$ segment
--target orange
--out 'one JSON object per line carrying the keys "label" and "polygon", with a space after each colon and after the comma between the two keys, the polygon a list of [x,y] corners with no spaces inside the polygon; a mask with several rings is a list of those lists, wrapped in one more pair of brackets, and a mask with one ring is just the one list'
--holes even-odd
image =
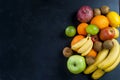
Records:
{"label": "orange", "polygon": [[78,34],[86,36],[84,35],[87,35],[86,31],[86,27],[89,25],[86,23],[80,23],[77,28],[77,30]]}
{"label": "orange", "polygon": [[82,35],[77,35],[72,39],[71,44],[71,46],[78,42],[79,41],[85,37]]}
{"label": "orange", "polygon": [[109,26],[109,21],[107,17],[102,15],[99,15],[94,17],[93,18],[91,21],[91,24],[93,24],[99,27],[99,29],[101,29],[105,28]]}
{"label": "orange", "polygon": [[86,55],[89,56],[90,56],[94,58],[97,56],[97,52],[93,49],[91,49],[91,51]]}

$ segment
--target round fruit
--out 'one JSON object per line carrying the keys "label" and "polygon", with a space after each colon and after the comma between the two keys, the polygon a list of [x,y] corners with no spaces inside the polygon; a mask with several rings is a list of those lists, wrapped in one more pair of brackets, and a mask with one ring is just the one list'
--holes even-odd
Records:
{"label": "round fruit", "polygon": [[86,27],[86,31],[88,34],[95,35],[99,32],[99,28],[95,25],[91,24]]}
{"label": "round fruit", "polygon": [[86,55],[94,58],[97,56],[97,52],[93,49],[91,49],[91,51]]}
{"label": "round fruit", "polygon": [[70,57],[73,53],[72,49],[68,47],[65,47],[63,50],[63,55],[66,57]]}
{"label": "round fruit", "polygon": [[109,20],[107,19],[108,18],[102,15],[98,15],[96,16],[91,20],[91,24],[93,24],[99,27],[99,29],[101,29],[105,28],[109,26]]}
{"label": "round fruit", "polygon": [[112,27],[118,27],[120,24],[120,18],[118,13],[114,11],[110,11],[107,15],[108,20],[109,18],[110,24]]}
{"label": "round fruit", "polygon": [[113,27],[112,26],[113,30],[114,28],[115,34],[114,38],[118,38],[119,36],[119,30],[117,28]]}
{"label": "round fruit", "polygon": [[95,41],[93,45],[93,49],[98,52],[102,50],[102,42],[98,41]]}
{"label": "round fruit", "polygon": [[74,55],[70,56],[67,62],[67,67],[70,72],[74,74],[78,74],[84,71],[86,67],[86,65],[85,58],[79,55]]}
{"label": "round fruit", "polygon": [[88,66],[93,64],[95,61],[95,59],[94,58],[90,56],[86,56],[86,62]]}
{"label": "round fruit", "polygon": [[99,8],[96,8],[93,10],[94,16],[101,15],[101,12]]}
{"label": "round fruit", "polygon": [[83,22],[88,22],[92,19],[93,15],[93,11],[91,7],[89,6],[83,6],[78,10],[77,15],[77,17],[78,21]]}
{"label": "round fruit", "polygon": [[113,45],[114,45],[112,41],[113,40],[107,40],[103,42],[103,48],[108,49],[112,49]]}
{"label": "round fruit", "polygon": [[115,34],[115,32],[113,28],[111,27],[107,27],[105,28],[100,31],[100,32],[99,36],[101,40],[105,41],[106,40],[110,40],[114,38]]}
{"label": "round fruit", "polygon": [[104,5],[105,6],[103,6],[100,8],[101,10],[102,15],[103,14],[107,14],[110,10],[109,6]]}
{"label": "round fruit", "polygon": [[69,26],[65,29],[65,33],[67,35],[65,36],[72,37],[76,34],[76,30],[74,26]]}
{"label": "round fruit", "polygon": [[85,35],[83,36],[87,35],[86,30],[85,30],[88,25],[87,23],[80,23],[77,28],[77,29],[78,34]]}

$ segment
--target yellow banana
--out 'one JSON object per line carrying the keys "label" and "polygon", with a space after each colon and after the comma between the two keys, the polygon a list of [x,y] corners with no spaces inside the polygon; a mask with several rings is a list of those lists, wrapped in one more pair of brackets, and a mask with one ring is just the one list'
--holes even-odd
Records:
{"label": "yellow banana", "polygon": [[119,42],[117,40],[113,39],[112,42],[113,40],[114,45],[112,49],[110,51],[108,56],[107,56],[105,60],[103,60],[99,65],[98,63],[98,68],[105,70],[107,68],[113,64],[116,60],[119,55]]}
{"label": "yellow banana", "polygon": [[91,40],[91,44],[87,50],[80,55],[82,56],[86,56],[91,50],[93,46],[93,42]]}
{"label": "yellow banana", "polygon": [[92,74],[92,78],[95,80],[101,78],[105,73],[102,69],[98,69]]}
{"label": "yellow banana", "polygon": [[101,62],[107,57],[109,50],[107,49],[103,49],[103,50],[99,52],[96,58],[94,63],[92,65],[88,66],[84,72],[84,74],[89,74],[93,72],[97,69],[97,65]]}
{"label": "yellow banana", "polygon": [[[119,52],[119,56],[113,65],[112,65],[104,70],[105,72],[109,72],[113,70],[119,65],[120,61],[120,51]],[[119,48],[120,49],[120,45]]]}
{"label": "yellow banana", "polygon": [[79,48],[77,52],[79,53],[83,53],[84,52],[91,46],[93,42],[92,43],[91,37],[88,37],[88,39],[84,45],[80,48]]}
{"label": "yellow banana", "polygon": [[88,37],[82,39],[81,40],[72,46],[71,47],[72,50],[77,50],[78,49],[85,44],[88,39]]}

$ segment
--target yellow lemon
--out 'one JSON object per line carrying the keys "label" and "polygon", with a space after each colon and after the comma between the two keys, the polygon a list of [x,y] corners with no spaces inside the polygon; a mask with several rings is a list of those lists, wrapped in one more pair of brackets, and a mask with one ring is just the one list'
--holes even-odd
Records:
{"label": "yellow lemon", "polygon": [[120,24],[120,18],[118,13],[114,11],[110,11],[107,15],[107,17],[109,21],[111,26],[114,27],[118,27]]}

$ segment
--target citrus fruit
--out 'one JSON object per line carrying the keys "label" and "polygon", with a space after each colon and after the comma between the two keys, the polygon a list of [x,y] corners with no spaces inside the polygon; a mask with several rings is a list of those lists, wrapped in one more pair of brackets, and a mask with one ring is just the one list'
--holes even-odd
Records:
{"label": "citrus fruit", "polygon": [[102,15],[97,15],[99,16],[95,16],[91,21],[91,24],[93,24],[99,27],[99,29],[101,29],[105,28],[109,26],[109,21],[107,17]]}
{"label": "citrus fruit", "polygon": [[110,11],[107,15],[108,18],[110,22],[110,25],[113,27],[118,27],[120,24],[120,18],[118,13],[114,11]]}
{"label": "citrus fruit", "polygon": [[93,49],[91,49],[91,51],[86,55],[94,58],[97,56],[97,52]]}
{"label": "citrus fruit", "polygon": [[68,26],[65,30],[65,32],[66,36],[71,37],[73,37],[76,33],[76,28],[73,26]]}
{"label": "citrus fruit", "polygon": [[77,30],[78,34],[86,36],[84,35],[87,35],[86,30],[85,30],[88,25],[87,23],[80,23],[77,28]]}

